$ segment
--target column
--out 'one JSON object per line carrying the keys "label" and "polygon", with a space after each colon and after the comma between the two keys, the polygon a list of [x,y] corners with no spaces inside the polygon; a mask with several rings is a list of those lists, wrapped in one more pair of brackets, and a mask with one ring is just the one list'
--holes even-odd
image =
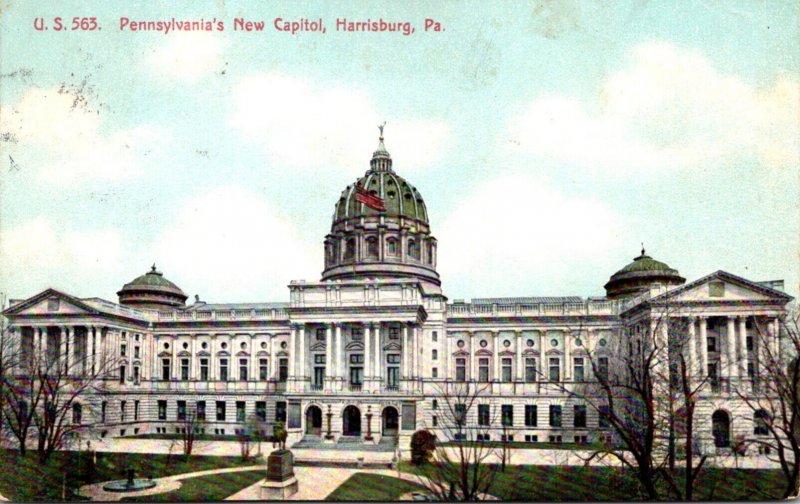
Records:
{"label": "column", "polygon": [[410,354],[409,349],[408,326],[403,324],[402,348],[401,365],[401,379],[406,381],[409,377],[409,367]]}
{"label": "column", "polygon": [[333,341],[331,324],[326,324],[325,359],[324,388],[326,391],[332,389],[331,381],[333,374],[332,375],[333,357]]}
{"label": "column", "polygon": [[571,349],[572,335],[569,328],[565,328],[563,341],[564,347],[564,375],[563,377],[564,381],[570,381],[572,378],[572,371],[573,365],[571,355]]}
{"label": "column", "polygon": [[93,376],[95,371],[95,355],[94,351],[95,339],[93,327],[88,325],[86,327],[87,331],[86,338],[86,369],[88,375]]}
{"label": "column", "polygon": [[297,326],[293,324],[290,329],[290,342],[289,347],[290,353],[288,363],[289,364],[287,390],[294,390],[293,384],[296,380],[296,370],[297,348]]}
{"label": "column", "polygon": [[343,368],[342,364],[344,359],[343,336],[342,338],[341,324],[336,324],[335,327],[336,342],[334,350],[334,359],[336,363],[335,373],[334,376],[336,381],[343,381]]}
{"label": "column", "polygon": [[545,381],[549,380],[549,370],[546,353],[546,330],[539,330],[539,360],[537,368],[537,381]]}
{"label": "column", "polygon": [[687,372],[690,381],[697,378],[702,375],[702,372],[697,376],[696,364],[697,360],[696,355],[696,338],[695,325],[696,321],[694,317],[689,317],[689,330],[688,343]]}
{"label": "column", "polygon": [[416,380],[419,376],[419,360],[420,360],[418,344],[418,334],[419,326],[410,323],[410,334],[411,340],[410,344],[411,356],[410,362],[411,368],[411,377]]}
{"label": "column", "polygon": [[707,319],[704,315],[699,318],[700,324],[700,340],[701,362],[700,378],[706,378],[708,375],[708,350],[707,327]]}
{"label": "column", "polygon": [[736,337],[735,330],[735,317],[729,315],[727,322],[726,342],[727,348],[726,347],[727,363],[727,375],[731,382],[738,377],[737,362],[736,364],[735,353],[736,345],[735,341]]}
{"label": "column", "polygon": [[494,349],[493,358],[493,380],[496,382],[500,382],[501,377],[500,372],[500,358],[499,354],[500,352],[499,335],[499,331],[492,331],[493,345],[493,351]]}
{"label": "column", "polygon": [[773,345],[772,354],[773,352],[773,359],[776,363],[780,361],[781,347],[781,330],[780,332],[781,324],[781,320],[778,316],[773,321],[773,336],[771,340],[771,344]]}
{"label": "column", "polygon": [[478,361],[476,353],[477,347],[474,334],[472,331],[468,331],[470,355],[470,380],[477,382],[478,378]]}
{"label": "column", "polygon": [[373,323],[366,323],[364,330],[364,383],[363,390],[367,391],[371,389],[372,380],[374,379],[372,371],[373,367],[372,343],[371,345]]}
{"label": "column", "polygon": [[524,368],[523,351],[522,330],[515,330],[516,366],[515,380],[518,382],[524,381]]}
{"label": "column", "polygon": [[60,334],[59,343],[60,347],[59,348],[58,361],[59,369],[66,371],[67,369],[67,343],[66,326],[59,326],[59,336]]}
{"label": "column", "polygon": [[747,339],[746,316],[738,318],[739,351],[740,353],[739,357],[741,363],[739,367],[740,379],[744,382],[749,379],[748,372],[748,367],[749,357],[746,343]]}
{"label": "column", "polygon": [[422,325],[413,325],[412,330],[414,342],[413,341],[414,355],[413,363],[414,365],[414,375],[416,379],[416,385],[418,389],[421,384],[422,374],[422,367],[423,359],[421,347],[422,333]]}
{"label": "column", "polygon": [[382,351],[382,335],[383,331],[380,322],[374,326],[374,348],[373,352],[375,357],[375,367],[373,370],[378,389],[383,388],[385,363]]}
{"label": "column", "polygon": [[298,356],[299,360],[298,365],[298,379],[299,383],[298,390],[304,390],[307,377],[307,343],[306,339],[305,324],[300,324],[298,335],[299,343],[299,349]]}

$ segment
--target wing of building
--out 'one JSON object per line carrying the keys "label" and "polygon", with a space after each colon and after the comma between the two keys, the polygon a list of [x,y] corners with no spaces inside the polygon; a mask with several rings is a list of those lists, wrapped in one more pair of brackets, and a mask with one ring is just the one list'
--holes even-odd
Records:
{"label": "wing of building", "polygon": [[447,302],[437,271],[437,244],[420,190],[395,172],[382,136],[366,173],[343,191],[336,202],[330,233],[324,238],[324,269],[320,281],[291,281],[287,303],[186,304],[187,296],[154,267],[120,289],[118,303],[98,298],[80,299],[52,288],[14,303],[4,312],[17,339],[23,362],[37,356],[67,362],[72,373],[90,375],[111,361],[97,391],[82,399],[89,407],[76,419],[100,437],[174,433],[189,414],[195,415],[206,435],[230,436],[257,422],[269,433],[274,422],[286,423],[289,446],[352,442],[407,445],[410,434],[422,428],[441,431],[443,394],[463,383],[483,386],[477,422],[486,427],[485,436],[523,442],[587,442],[604,440],[609,433],[598,413],[568,392],[593,380],[592,369],[604,366],[613,348],[641,346],[648,335],[663,334],[668,339],[676,328],[689,338],[684,354],[690,367],[711,381],[698,409],[699,429],[708,442],[724,448],[737,433],[753,434],[753,415],[735,401],[734,388],[757,394],[766,343],[779,348],[780,320],[792,298],[781,291],[781,282],[757,283],[720,270],[688,284],[676,270],[644,253],[609,278],[605,297],[516,297]]}

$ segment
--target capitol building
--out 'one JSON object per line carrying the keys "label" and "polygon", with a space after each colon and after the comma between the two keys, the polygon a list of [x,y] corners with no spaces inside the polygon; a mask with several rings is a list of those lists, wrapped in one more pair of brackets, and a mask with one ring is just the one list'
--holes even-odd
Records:
{"label": "capitol building", "polygon": [[205,436],[234,436],[260,421],[269,432],[277,421],[286,424],[289,447],[358,443],[407,447],[412,433],[425,428],[446,436],[444,398],[452,388],[471,382],[482,390],[474,412],[487,437],[525,443],[582,443],[603,441],[612,434],[601,413],[571,392],[594,380],[593,372],[612,364],[619,349],[637,349],[649,338],[670,339],[677,331],[687,336],[682,352],[696,380],[708,378],[696,412],[697,429],[708,447],[726,448],[737,437],[759,435],[757,420],[736,393],[758,394],[767,350],[780,351],[780,322],[792,298],[783,291],[782,281],[759,282],[719,270],[689,282],[674,268],[642,252],[628,264],[597,279],[605,282],[605,297],[521,297],[448,300],[438,274],[436,230],[420,191],[396,172],[382,134],[365,174],[337,196],[330,232],[324,238],[324,269],[319,280],[294,280],[289,283],[288,302],[222,303],[188,302],[187,295],[155,266],[119,289],[117,302],[98,298],[79,298],[52,288],[12,303],[4,312],[23,359],[38,355],[81,365],[68,367],[73,372],[91,374],[105,362],[114,362],[99,388],[82,398],[81,413],[72,417],[99,438],[176,433],[189,414],[195,415]]}

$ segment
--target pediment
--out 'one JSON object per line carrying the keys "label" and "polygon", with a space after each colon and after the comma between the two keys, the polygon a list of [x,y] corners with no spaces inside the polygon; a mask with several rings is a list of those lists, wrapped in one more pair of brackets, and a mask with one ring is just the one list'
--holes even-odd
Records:
{"label": "pediment", "polygon": [[396,342],[391,342],[386,345],[383,348],[384,351],[401,351],[402,348],[401,345]]}
{"label": "pediment", "polygon": [[480,349],[475,352],[475,355],[480,356],[491,356],[492,354],[492,352],[488,350],[484,349]]}
{"label": "pediment", "polygon": [[561,350],[555,349],[551,349],[547,351],[546,350],[545,355],[563,355],[563,353]]}
{"label": "pediment", "polygon": [[257,352],[256,356],[262,357],[263,356],[268,356],[271,354],[267,351],[261,350]]}
{"label": "pediment", "polygon": [[463,350],[459,350],[453,353],[453,355],[457,357],[469,357],[469,353],[467,351]]}
{"label": "pediment", "polygon": [[210,353],[209,352],[205,350],[202,350],[198,352],[197,355],[201,357],[210,357]]}
{"label": "pediment", "polygon": [[228,351],[223,350],[216,353],[218,354],[215,354],[219,357],[227,357],[230,355]]}
{"label": "pediment", "polygon": [[191,355],[191,353],[189,351],[185,350],[181,350],[177,355],[180,357],[190,357]]}
{"label": "pediment", "polygon": [[235,355],[239,357],[249,357],[250,354],[247,352],[242,350],[242,351],[237,352]]}
{"label": "pediment", "polygon": [[325,342],[322,341],[319,341],[310,346],[310,351],[324,351],[326,347]]}
{"label": "pediment", "polygon": [[691,303],[726,302],[780,302],[784,303],[790,300],[791,296],[777,290],[723,271],[718,271],[700,279],[673,290],[667,292],[655,298],[657,300],[667,300],[671,302]]}
{"label": "pediment", "polygon": [[158,356],[163,358],[166,357],[172,357],[172,356],[171,352],[167,351],[163,351],[159,353]]}
{"label": "pediment", "polygon": [[530,349],[530,348],[523,351],[523,355],[528,355],[537,356],[539,355],[539,351],[538,350]]}
{"label": "pediment", "polygon": [[288,357],[288,353],[284,350],[279,350],[281,351],[277,352],[276,356],[281,357]]}
{"label": "pediment", "polygon": [[502,357],[510,357],[515,355],[515,352],[508,350],[504,350],[499,353],[499,355]]}
{"label": "pediment", "polygon": [[22,316],[29,315],[68,315],[95,314],[100,313],[96,309],[77,298],[53,289],[48,289],[40,293],[7,309],[4,313],[12,315]]}
{"label": "pediment", "polygon": [[345,350],[363,350],[364,346],[362,342],[360,341],[354,341],[349,343],[345,346]]}

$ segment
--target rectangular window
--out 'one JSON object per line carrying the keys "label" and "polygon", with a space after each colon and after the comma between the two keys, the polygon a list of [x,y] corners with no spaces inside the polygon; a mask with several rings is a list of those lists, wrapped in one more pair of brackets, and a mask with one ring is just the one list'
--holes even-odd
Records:
{"label": "rectangular window", "polygon": [[77,403],[73,403],[72,408],[72,423],[76,425],[80,425],[82,421],[82,408],[81,404]]}
{"label": "rectangular window", "polygon": [[119,383],[124,384],[126,376],[126,367],[125,365],[121,365],[119,369]]}
{"label": "rectangular window", "polygon": [[256,401],[255,406],[255,410],[256,418],[264,423],[266,420],[266,401]]}
{"label": "rectangular window", "polygon": [[710,336],[711,337],[707,337],[707,351],[712,352],[718,351],[717,350],[716,337]]}
{"label": "rectangular window", "polygon": [[134,421],[138,421],[139,420],[140,400],[135,400],[134,403]]}
{"label": "rectangular window", "polygon": [[227,381],[228,379],[228,359],[224,358],[220,359],[220,380],[223,381]]}
{"label": "rectangular window", "polygon": [[434,426],[434,427],[438,425],[438,419],[436,415],[432,416],[432,426]]}
{"label": "rectangular window", "polygon": [[562,409],[560,405],[550,405],[549,412],[549,422],[551,427],[562,427]]}
{"label": "rectangular window", "polygon": [[607,381],[609,376],[608,374],[609,362],[608,357],[599,357],[597,361],[597,367],[596,371],[598,380]]}
{"label": "rectangular window", "polygon": [[489,358],[480,358],[479,361],[479,378],[478,376],[480,382],[489,382]]}
{"label": "rectangular window", "polygon": [[140,380],[140,370],[139,366],[134,366],[133,371],[133,378],[134,384],[139,384]]}
{"label": "rectangular window", "polygon": [[120,404],[120,412],[121,422],[125,422],[126,421],[126,417],[127,401],[121,401]]}
{"label": "rectangular window", "polygon": [[102,401],[101,406],[101,423],[105,423],[106,421],[107,407],[107,401]]}
{"label": "rectangular window", "polygon": [[140,358],[140,348],[139,346],[135,346],[134,349],[134,358]]}
{"label": "rectangular window", "polygon": [[170,379],[170,374],[171,364],[170,359],[164,358],[166,359],[162,359],[162,380],[165,381],[169,381]]}
{"label": "rectangular window", "polygon": [[244,422],[246,418],[246,403],[243,401],[236,401],[236,422]]}
{"label": "rectangular window", "polygon": [[363,364],[364,362],[364,355],[362,354],[351,354],[350,357],[350,364]]}
{"label": "rectangular window", "polygon": [[573,366],[573,376],[575,381],[580,382],[585,381],[584,363],[584,359],[581,357],[575,357],[573,360],[574,365]]}
{"label": "rectangular window", "polygon": [[502,358],[501,374],[501,378],[503,382],[512,382],[512,358]]}
{"label": "rectangular window", "polygon": [[432,360],[437,360],[438,358],[438,350],[436,349],[432,349]]}
{"label": "rectangular window", "polygon": [[456,358],[456,375],[455,379],[459,382],[466,382],[466,358]]}
{"label": "rectangular window", "polygon": [[326,362],[326,358],[325,354],[315,354],[314,357],[314,363],[317,364],[325,364]]}
{"label": "rectangular window", "polygon": [[747,336],[746,339],[746,348],[748,352],[750,352],[754,351],[754,340],[752,336]]}
{"label": "rectangular window", "polygon": [[525,381],[530,383],[531,382],[535,382],[537,379],[536,362],[536,358],[525,358]]}
{"label": "rectangular window", "polygon": [[391,389],[396,389],[399,387],[399,383],[400,371],[399,367],[387,367],[387,386]]}
{"label": "rectangular window", "polygon": [[321,388],[324,384],[324,377],[325,367],[315,367],[314,370],[313,381],[313,385],[318,388]]}
{"label": "rectangular window", "polygon": [[350,385],[362,385],[363,379],[363,367],[350,367]]}
{"label": "rectangular window", "polygon": [[181,372],[181,380],[186,381],[189,379],[189,359],[187,358],[182,358],[180,362]]}
{"label": "rectangular window", "polygon": [[209,378],[209,360],[206,358],[200,358],[200,381],[207,381]]}
{"label": "rectangular window", "polygon": [[167,418],[167,401],[165,400],[158,400],[157,404],[158,416],[158,420],[166,420]]}
{"label": "rectangular window", "polygon": [[351,339],[354,341],[359,341],[363,340],[363,328],[359,327],[353,327],[351,331]]}
{"label": "rectangular window", "polygon": [[288,358],[280,358],[279,361],[279,382],[283,382],[287,381],[288,377]]}
{"label": "rectangular window", "polygon": [[433,367],[432,370],[432,378],[438,378],[438,369],[437,367]]}
{"label": "rectangular window", "polygon": [[206,421],[206,401],[196,401],[196,418],[198,422],[202,422]]}
{"label": "rectangular window", "polygon": [[285,401],[276,401],[275,420],[276,423],[281,423],[285,424],[287,416],[287,407]]}
{"label": "rectangular window", "polygon": [[513,426],[513,405],[502,405],[501,410],[501,421],[502,425],[508,427]]}
{"label": "rectangular window", "polygon": [[462,403],[458,403],[454,405],[454,420],[458,428],[460,428],[465,424],[466,420],[466,415],[467,411],[466,409],[466,405]]}
{"label": "rectangular window", "polygon": [[315,331],[315,336],[317,341],[324,341],[326,337],[326,329],[324,328],[317,328]]}
{"label": "rectangular window", "polygon": [[401,355],[399,354],[387,354],[386,359],[387,357],[387,363],[392,364],[400,364],[401,360]]}
{"label": "rectangular window", "polygon": [[216,421],[226,421],[226,405],[225,401],[216,401]]}
{"label": "rectangular window", "polygon": [[585,405],[574,405],[574,427],[579,428],[586,428],[587,419],[587,410]]}
{"label": "rectangular window", "polygon": [[560,358],[549,358],[549,377],[550,381],[555,382],[560,382]]}
{"label": "rectangular window", "polygon": [[247,381],[248,379],[248,360],[246,359],[240,359],[239,362],[239,377],[240,381]]}
{"label": "rectangular window", "polygon": [[180,421],[185,421],[186,419],[186,401],[184,400],[181,400],[177,401],[177,420]]}
{"label": "rectangular window", "polygon": [[389,339],[394,340],[395,340],[399,339],[400,333],[400,328],[396,327],[390,327],[388,333]]}
{"label": "rectangular window", "polygon": [[432,402],[432,408],[433,410],[437,410],[438,408],[438,401],[437,399],[433,399]]}
{"label": "rectangular window", "polygon": [[478,426],[490,426],[490,406],[486,404],[479,404],[478,407]]}
{"label": "rectangular window", "polygon": [[124,357],[125,356],[127,355],[127,345],[123,343],[123,344],[120,345],[120,355]]}
{"label": "rectangular window", "polygon": [[433,342],[437,342],[438,340],[438,332],[436,331],[432,331],[432,340]]}
{"label": "rectangular window", "polygon": [[610,427],[610,411],[608,405],[600,405],[598,409],[599,415],[598,424],[600,428],[606,428]]}
{"label": "rectangular window", "polygon": [[538,423],[538,409],[536,405],[525,405],[525,426],[530,427],[536,427]]}

